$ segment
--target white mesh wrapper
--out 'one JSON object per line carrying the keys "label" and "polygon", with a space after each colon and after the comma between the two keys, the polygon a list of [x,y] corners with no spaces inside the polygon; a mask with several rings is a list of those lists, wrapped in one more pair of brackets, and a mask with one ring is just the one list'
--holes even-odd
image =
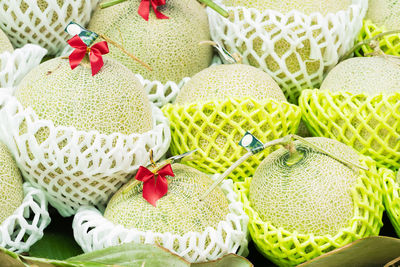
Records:
{"label": "white mesh wrapper", "polygon": [[132,229],[125,228],[121,225],[116,225],[104,218],[100,212],[92,207],[82,207],[74,217],[73,226],[75,239],[85,252],[89,252],[124,243],[135,242],[139,243],[158,244],[166,248],[184,258],[190,262],[202,262],[216,259],[228,253],[235,253],[246,256],[248,252],[247,247],[248,242],[247,233],[248,216],[244,212],[242,203],[238,200],[238,196],[233,190],[233,182],[230,180],[226,180],[222,183],[221,188],[228,198],[229,206],[229,212],[225,220],[220,222],[216,229],[209,227],[202,233],[190,232],[182,236],[169,233],[156,233],[149,231],[145,232]]}
{"label": "white mesh wrapper", "polygon": [[72,21],[84,26],[89,22],[92,13],[99,0],[65,0],[61,1],[57,0],[6,0],[0,2],[0,27],[8,36],[14,47],[21,47],[28,43],[37,44],[47,49],[49,54],[55,55],[62,50],[69,35],[64,30],[68,23]]}
{"label": "white mesh wrapper", "polygon": [[[18,84],[28,72],[38,65],[46,54],[47,50],[42,48],[37,45],[27,44],[23,48],[14,50],[13,52],[6,52],[0,53],[0,88],[11,88],[17,86]],[[1,6],[1,0],[0,3]]]}
{"label": "white mesh wrapper", "polygon": [[[353,4],[346,10],[328,14],[314,13],[307,15],[295,10],[285,14],[272,10],[260,11],[254,8],[236,7],[224,7],[229,11],[233,12],[231,21],[221,16],[210,8],[206,9],[209,16],[211,36],[213,40],[223,45],[230,52],[242,55],[244,64],[250,64],[249,60],[257,63],[252,64],[268,73],[275,79],[285,92],[285,94],[291,102],[295,102],[302,89],[318,86],[322,80],[324,72],[336,65],[340,57],[346,53],[353,45],[356,37],[362,26],[362,21],[368,7],[368,0],[353,0]],[[303,48],[306,40],[310,42],[310,60],[302,60],[301,55],[297,49]],[[288,45],[287,51],[280,57],[276,52],[276,48],[280,47],[281,41]],[[317,62],[317,67],[311,74],[307,69],[307,65],[310,61]],[[289,70],[287,63],[292,64],[293,58],[297,63],[295,69]],[[274,71],[269,67],[266,61],[274,61]],[[255,46],[262,46],[256,52]]]}
{"label": "white mesh wrapper", "polygon": [[[50,120],[40,120],[31,108],[25,109],[13,96],[1,96],[0,101],[0,139],[7,145],[14,157],[24,177],[36,187],[43,189],[50,204],[56,208],[62,216],[69,216],[75,214],[78,208],[83,205],[96,205],[100,207],[106,203],[109,197],[119,189],[141,165],[147,165],[149,161],[149,150],[152,149],[156,160],[165,154],[170,144],[170,135],[169,122],[158,108],[153,105],[153,129],[143,134],[137,134],[125,135],[118,133],[107,135],[94,131],[87,132],[79,131],[72,127],[56,126]],[[37,133],[46,128],[49,134],[47,139],[39,145],[35,137]],[[19,129],[24,122],[26,126],[24,132]]]}
{"label": "white mesh wrapper", "polygon": [[12,215],[5,220],[0,226],[0,246],[12,251],[19,253],[23,252],[27,252],[32,245],[43,237],[43,232],[44,230],[50,222],[50,217],[47,208],[47,202],[44,194],[41,190],[33,188],[29,183],[24,183],[23,188],[25,197],[24,197],[23,202],[15,211]]}

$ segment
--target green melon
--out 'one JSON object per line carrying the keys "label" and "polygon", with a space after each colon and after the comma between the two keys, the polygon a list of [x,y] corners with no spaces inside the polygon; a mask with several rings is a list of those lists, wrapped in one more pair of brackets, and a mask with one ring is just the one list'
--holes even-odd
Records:
{"label": "green melon", "polygon": [[48,119],[53,121],[55,126],[72,126],[79,130],[87,131],[96,130],[104,134],[111,134],[116,132],[124,134],[143,133],[152,129],[153,122],[150,103],[142,85],[132,72],[121,64],[113,60],[104,58],[104,65],[98,74],[92,76],[91,68],[86,59],[76,69],[71,70],[68,59],[56,58],[43,63],[31,71],[23,80],[16,91],[15,96],[24,107],[31,107],[41,119]]}
{"label": "green melon", "polygon": [[0,142],[0,224],[4,222],[4,220],[14,213],[15,210],[22,204],[24,196],[23,191],[22,183],[23,183],[21,175],[16,163],[8,149],[6,145]]}
{"label": "green melon", "polygon": [[5,33],[0,29],[0,53],[2,53],[6,51],[12,52],[13,51],[13,47],[11,43]]}
{"label": "green melon", "polygon": [[153,11],[150,12],[149,21],[144,20],[138,13],[140,1],[134,0],[130,0],[105,9],[99,8],[95,11],[88,27],[92,31],[105,35],[111,39],[120,43],[130,52],[151,66],[153,71],[149,71],[115,47],[110,47],[110,56],[119,61],[135,73],[139,73],[146,79],[160,81],[164,83],[168,81],[180,82],[184,77],[190,77],[210,65],[212,57],[212,46],[199,45],[199,42],[211,39],[210,38],[207,14],[202,6],[195,0],[168,0],[165,5],[157,9],[170,19],[157,19]]}
{"label": "green melon", "polygon": [[[271,222],[277,228],[281,227],[286,230],[292,232],[296,231],[301,234],[329,235],[335,235],[339,230],[348,226],[354,213],[354,205],[351,191],[358,179],[358,170],[354,170],[327,155],[320,153],[297,141],[295,145],[297,150],[305,156],[299,162],[293,165],[288,165],[289,153],[288,149],[282,148],[270,154],[258,167],[251,182],[249,195],[251,205],[263,221]],[[353,149],[337,141],[325,138],[307,138],[307,140],[340,158],[357,163],[359,156]]]}
{"label": "green melon", "polygon": [[396,0],[369,0],[368,12],[365,18],[370,20],[379,26],[385,26],[389,30],[400,30],[400,1]]}
{"label": "green melon", "polygon": [[179,235],[183,235],[189,232],[202,232],[208,227],[216,228],[221,221],[225,220],[229,212],[227,199],[221,189],[217,188],[205,199],[201,201],[199,199],[206,189],[212,184],[212,180],[205,174],[193,168],[180,164],[173,164],[172,167],[175,177],[167,177],[169,183],[168,188],[168,193],[163,197],[157,201],[157,207],[153,206],[142,197],[142,182],[124,194],[123,191],[137,180],[132,181],[119,190],[112,198],[108,204],[104,214],[104,217],[116,224],[122,225],[127,228],[160,233],[164,233],[168,232]]}
{"label": "green melon", "polygon": [[287,102],[287,101],[282,91],[277,83],[266,73],[254,67],[242,64],[228,64],[224,65],[219,65],[210,67],[194,75],[181,89],[176,100],[176,104],[181,104],[200,102],[204,102],[215,99],[222,100],[227,97],[236,97],[241,98],[247,96],[253,97],[254,99],[259,101],[269,98],[279,101]]}

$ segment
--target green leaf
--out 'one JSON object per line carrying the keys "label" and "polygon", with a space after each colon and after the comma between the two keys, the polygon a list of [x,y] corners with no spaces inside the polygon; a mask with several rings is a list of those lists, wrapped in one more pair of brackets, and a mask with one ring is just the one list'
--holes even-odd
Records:
{"label": "green leaf", "polygon": [[252,263],[245,258],[237,255],[235,254],[228,254],[223,257],[213,261],[202,263],[195,263],[190,266],[194,267],[252,267],[253,265]]}
{"label": "green leaf", "polygon": [[399,256],[400,252],[400,239],[380,236],[376,236],[374,237],[370,237],[358,240],[346,246],[339,248],[298,266],[301,267],[313,267],[348,266],[359,267],[366,266],[384,266],[385,264]]}
{"label": "green leaf", "polygon": [[142,267],[144,263],[145,266],[158,267],[172,266],[179,267],[190,267],[190,264],[182,258],[163,248],[147,244],[129,243],[100,250],[99,250],[68,259],[67,261],[71,263],[82,262],[87,262],[107,264],[111,264],[119,266]]}

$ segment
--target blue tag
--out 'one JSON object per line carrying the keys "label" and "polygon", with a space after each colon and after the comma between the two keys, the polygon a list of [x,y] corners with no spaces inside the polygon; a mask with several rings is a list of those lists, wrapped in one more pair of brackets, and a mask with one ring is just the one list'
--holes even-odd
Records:
{"label": "blue tag", "polygon": [[241,140],[240,139],[239,145],[243,147],[250,152],[251,152],[254,154],[255,154],[263,150],[264,148],[264,146],[262,142],[255,137],[255,136],[248,132],[247,131]]}
{"label": "blue tag", "polygon": [[65,29],[65,33],[66,32],[72,36],[78,35],[81,39],[88,47],[92,45],[94,41],[98,38],[98,34],[97,34],[94,32],[92,32],[84,28],[78,24],[74,22],[70,22]]}

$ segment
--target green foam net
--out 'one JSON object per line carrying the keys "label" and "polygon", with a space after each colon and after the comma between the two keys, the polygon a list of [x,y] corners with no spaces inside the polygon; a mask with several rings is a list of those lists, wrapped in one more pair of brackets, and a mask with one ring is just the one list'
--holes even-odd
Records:
{"label": "green foam net", "polygon": [[[183,105],[167,105],[163,107],[163,111],[170,121],[172,139],[170,151],[174,156],[195,149],[199,148],[193,155],[193,159],[184,163],[208,174],[222,173],[248,151],[237,145],[247,130],[264,143],[296,132],[301,118],[300,108],[294,105],[269,99],[261,101],[256,101],[251,98],[229,98],[201,103],[195,103]],[[235,181],[242,180],[246,177],[252,176],[257,167],[265,157],[275,148],[273,147],[251,157],[232,172],[229,177]]]}
{"label": "green foam net", "polygon": [[389,218],[398,236],[400,237],[400,186],[396,180],[394,172],[390,170],[382,168],[380,171],[383,178],[384,202],[385,208],[387,212]]}
{"label": "green foam net", "polygon": [[347,227],[342,229],[335,236],[329,235],[319,236],[312,234],[300,234],[296,232],[290,232],[280,227],[278,228],[274,226],[269,222],[264,222],[252,207],[249,201],[249,191],[251,178],[246,178],[244,182],[239,182],[235,184],[235,190],[238,192],[240,199],[244,205],[244,209],[249,217],[249,230],[252,238],[258,250],[267,258],[278,266],[294,266],[312,259],[361,238],[378,235],[382,225],[382,217],[384,208],[382,204],[382,197],[381,178],[378,173],[375,162],[369,158],[362,157],[361,164],[369,167],[369,171],[361,171],[355,187],[351,190],[354,204],[354,214]]}
{"label": "green foam net", "polygon": [[398,140],[400,137],[400,92],[388,95],[383,95],[369,96],[365,94],[359,94],[355,95],[341,91],[339,92],[332,92],[324,90],[304,90],[299,100],[299,105],[302,111],[303,119],[313,135],[326,137],[338,140],[352,147],[364,155],[369,156],[376,160],[379,166],[398,169],[400,166],[400,143]]}
{"label": "green foam net", "polygon": [[[381,50],[386,54],[391,55],[400,56],[400,34],[389,34],[391,35],[386,35],[378,39]],[[362,42],[375,36],[381,33],[388,31],[385,26],[380,27],[376,25],[369,20],[363,22],[363,26],[357,38],[357,43]],[[355,51],[356,56],[364,56],[369,53],[373,53],[373,49],[368,45],[363,45]]]}

